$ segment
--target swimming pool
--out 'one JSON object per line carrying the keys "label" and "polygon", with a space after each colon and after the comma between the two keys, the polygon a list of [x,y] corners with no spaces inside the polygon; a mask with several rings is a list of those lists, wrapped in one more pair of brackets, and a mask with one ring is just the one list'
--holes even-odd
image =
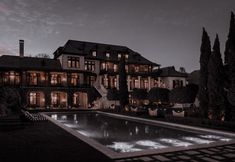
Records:
{"label": "swimming pool", "polygon": [[108,156],[113,159],[118,158],[136,156],[157,153],[167,152],[190,149],[191,148],[199,148],[234,143],[235,136],[233,134],[206,130],[198,128],[163,122],[154,121],[132,117],[129,117],[100,112],[78,112],[74,113],[47,113],[49,120],[50,120],[64,129]]}

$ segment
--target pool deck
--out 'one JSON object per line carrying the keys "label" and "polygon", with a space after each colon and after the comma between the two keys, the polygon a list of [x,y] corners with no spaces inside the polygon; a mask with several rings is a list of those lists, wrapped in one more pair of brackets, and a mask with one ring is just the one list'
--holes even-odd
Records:
{"label": "pool deck", "polygon": [[[0,162],[17,161],[35,161],[33,162],[42,161],[55,161],[59,162],[62,161],[97,162],[101,162],[112,161],[100,152],[94,149],[87,144],[76,138],[57,126],[49,122],[35,123],[36,124],[28,123],[23,123],[19,121],[7,123],[0,123]],[[196,149],[166,153],[156,154],[131,158],[127,158],[116,160],[116,162],[133,161],[147,161],[151,162],[160,161],[190,161],[194,162],[199,161],[215,162],[222,161],[231,162],[235,162],[235,144],[229,144],[231,145],[217,146],[208,148]]]}

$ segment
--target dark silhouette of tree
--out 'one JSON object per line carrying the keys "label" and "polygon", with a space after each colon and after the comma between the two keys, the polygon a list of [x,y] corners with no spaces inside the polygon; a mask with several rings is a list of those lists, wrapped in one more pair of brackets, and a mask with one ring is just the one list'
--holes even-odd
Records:
{"label": "dark silhouette of tree", "polygon": [[213,48],[213,51],[210,57],[208,65],[208,81],[207,85],[208,89],[209,103],[208,105],[209,111],[212,115],[212,119],[217,120],[221,120],[222,115],[222,111],[223,111],[225,107],[224,106],[223,87],[223,64],[220,51],[220,44],[219,39],[217,34],[216,37]]}
{"label": "dark silhouette of tree", "polygon": [[127,76],[125,66],[126,62],[125,64],[125,57],[126,56],[122,55],[119,65],[119,95],[120,107],[122,111],[125,107],[125,106],[129,104],[129,96],[127,82]]}
{"label": "dark silhouette of tree", "polygon": [[41,58],[50,58],[50,55],[49,55],[45,53],[40,53],[38,54],[34,57]]}
{"label": "dark silhouette of tree", "polygon": [[228,64],[229,58],[232,54],[231,52],[233,51],[231,51],[232,43],[234,43],[235,41],[235,21],[234,14],[232,11],[231,13],[230,26],[229,31],[228,38],[226,42],[225,51],[224,53],[225,57],[224,62],[225,60],[225,64]]}
{"label": "dark silhouette of tree", "polygon": [[227,121],[231,120],[235,114],[235,73],[235,21],[234,14],[235,13],[231,12],[230,26],[229,31],[228,38],[226,42],[225,53],[225,65],[226,73],[225,95],[226,99],[225,119]]}
{"label": "dark silhouette of tree", "polygon": [[202,115],[202,117],[207,118],[208,118],[208,93],[207,89],[208,75],[208,64],[211,53],[211,48],[210,39],[205,29],[206,28],[203,28],[202,41],[200,51],[201,52],[200,59],[200,73],[199,90],[199,95],[200,107],[200,111]]}

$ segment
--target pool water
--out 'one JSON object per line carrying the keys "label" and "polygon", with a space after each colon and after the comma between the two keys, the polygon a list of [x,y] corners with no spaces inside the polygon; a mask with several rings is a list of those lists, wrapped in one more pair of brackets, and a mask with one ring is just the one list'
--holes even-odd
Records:
{"label": "pool water", "polygon": [[133,152],[149,150],[156,149],[162,149],[176,147],[186,147],[194,145],[208,144],[213,143],[220,141],[227,142],[231,141],[233,139],[230,137],[225,137],[220,135],[210,134],[198,133],[194,131],[182,130],[182,129],[163,126],[159,126],[123,119],[118,118],[105,115],[100,113],[90,112],[80,112],[78,113],[64,113],[55,113],[48,115],[52,118],[56,120],[66,126],[78,132],[83,135],[92,139],[114,151],[119,153],[128,152]]}

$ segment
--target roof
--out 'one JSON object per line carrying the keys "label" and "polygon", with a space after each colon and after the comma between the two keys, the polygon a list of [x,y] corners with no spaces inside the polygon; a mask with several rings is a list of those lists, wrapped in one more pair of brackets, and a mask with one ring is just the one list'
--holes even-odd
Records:
{"label": "roof", "polygon": [[176,71],[174,66],[168,66],[170,67],[166,67],[154,70],[153,73],[155,73],[155,75],[157,75],[161,77],[187,77],[187,73],[183,73],[178,71]]}
{"label": "roof", "polygon": [[6,55],[2,55],[0,58],[0,68],[6,68],[23,69],[31,69],[38,70],[36,69],[43,70],[62,70],[62,68],[59,60],[55,59],[41,58],[29,57],[25,57]]}
{"label": "roof", "polygon": [[[132,50],[125,46],[106,44],[80,41],[72,40],[68,40],[64,46],[63,47],[59,47],[54,53],[54,58],[58,58],[61,54],[66,54],[81,55],[88,59],[95,59],[111,61],[118,61],[118,54],[120,53],[124,54],[122,53],[128,54],[128,58],[127,63],[146,64],[150,65],[159,66],[159,64],[154,63],[148,60],[142,56],[138,53]],[[92,56],[92,51],[96,51],[97,55],[96,57]],[[107,53],[111,54],[109,58],[106,57],[106,53]]]}

